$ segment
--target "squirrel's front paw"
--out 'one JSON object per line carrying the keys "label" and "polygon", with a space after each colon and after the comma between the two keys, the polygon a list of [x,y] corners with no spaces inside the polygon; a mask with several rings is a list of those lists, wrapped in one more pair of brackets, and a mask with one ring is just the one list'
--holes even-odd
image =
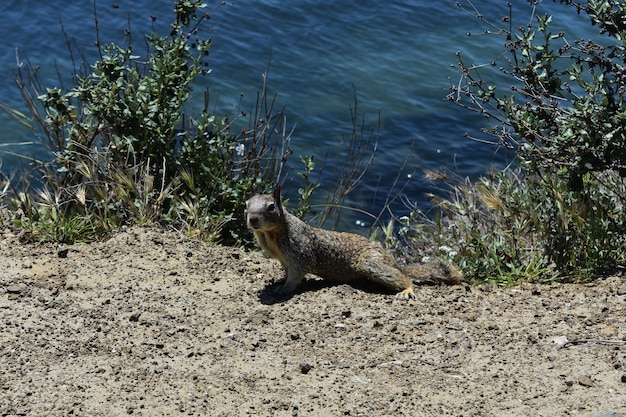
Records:
{"label": "squirrel's front paw", "polygon": [[415,299],[416,297],[415,295],[412,287],[410,287],[396,294],[395,298],[401,300]]}

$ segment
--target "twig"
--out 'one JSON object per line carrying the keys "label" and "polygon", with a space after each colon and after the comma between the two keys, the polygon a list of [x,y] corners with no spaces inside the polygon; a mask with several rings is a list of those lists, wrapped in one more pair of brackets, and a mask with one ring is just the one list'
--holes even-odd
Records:
{"label": "twig", "polygon": [[626,344],[626,340],[604,339],[577,339],[569,341],[568,341],[562,345],[563,348],[569,345],[578,345],[586,343],[590,343],[613,344]]}

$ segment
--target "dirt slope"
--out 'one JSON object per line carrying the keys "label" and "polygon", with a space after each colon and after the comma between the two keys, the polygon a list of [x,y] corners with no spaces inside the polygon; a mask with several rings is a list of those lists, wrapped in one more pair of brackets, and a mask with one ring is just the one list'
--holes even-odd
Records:
{"label": "dirt slope", "polygon": [[301,292],[283,300],[273,296],[273,281],[282,274],[277,265],[258,254],[190,241],[162,230],[133,228],[101,243],[60,247],[53,245],[22,244],[9,233],[0,238],[0,416],[67,416],[178,415],[245,416],[626,416],[626,282],[618,276],[586,285],[543,286],[527,284],[512,288],[458,286],[416,288],[417,300],[401,303],[389,295],[342,286],[329,287],[311,280]]}

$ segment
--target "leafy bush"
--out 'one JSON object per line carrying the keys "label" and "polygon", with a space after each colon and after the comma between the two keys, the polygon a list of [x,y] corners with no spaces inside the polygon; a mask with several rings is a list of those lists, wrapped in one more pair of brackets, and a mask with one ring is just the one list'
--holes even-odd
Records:
{"label": "leafy bush", "polygon": [[499,23],[490,22],[469,2],[457,5],[489,26],[488,33],[503,37],[505,51],[496,61],[481,65],[468,64],[458,53],[460,80],[452,82],[449,100],[486,118],[490,123],[481,137],[468,136],[476,141],[516,150],[517,164],[473,182],[458,178],[448,172],[427,172],[427,178],[444,184],[439,193],[430,195],[440,211],[433,217],[414,209],[409,217],[400,218],[399,240],[393,233],[395,229],[392,222],[382,230],[387,242],[409,260],[432,256],[443,257],[461,266],[468,277],[478,282],[513,283],[519,279],[552,280],[592,278],[626,264],[626,107],[623,99],[626,89],[626,7],[619,1],[590,1],[583,5],[567,0],[559,2],[575,13],[586,13],[603,35],[596,40],[579,40],[569,44],[565,32],[550,33],[553,17],[536,15],[536,2],[530,2],[532,20],[526,25],[514,30],[511,13]]}
{"label": "leafy bush", "polygon": [[36,70],[30,65],[16,69],[16,79],[36,125],[27,120],[33,131],[55,156],[54,161],[37,164],[44,178],[44,191],[37,196],[16,191],[15,205],[26,209],[18,222],[20,226],[36,229],[56,239],[74,241],[79,233],[69,232],[62,225],[58,233],[50,233],[48,224],[89,226],[90,234],[82,237],[88,239],[127,224],[165,222],[206,238],[240,244],[246,242],[245,222],[241,221],[245,198],[252,188],[269,189],[271,184],[281,179],[283,165],[291,152],[289,134],[282,111],[275,111],[273,99],[267,97],[265,87],[246,128],[236,128],[235,123],[244,116],[243,112],[232,120],[209,113],[208,97],[199,114],[193,114],[190,106],[186,108],[194,80],[209,73],[206,62],[212,45],[211,40],[202,37],[202,27],[210,15],[200,11],[205,5],[195,0],[177,0],[171,34],[162,38],[155,34],[146,37],[148,57],[142,58],[134,54],[133,46],[99,45],[101,59],[91,66],[91,72],[77,77],[72,89],[48,88],[44,92]]}
{"label": "leafy bush", "polygon": [[[194,113],[189,100],[195,79],[209,74],[207,61],[212,45],[211,40],[202,36],[202,28],[211,14],[201,12],[205,5],[196,0],[177,0],[171,33],[163,37],[153,34],[146,37],[147,52],[145,57],[136,56],[133,46],[101,45],[98,32],[96,37],[100,59],[92,65],[83,64],[80,68],[90,68],[74,78],[72,88],[43,88],[37,68],[28,63],[16,69],[16,79],[32,119],[0,103],[0,107],[24,125],[47,147],[53,157],[53,161],[32,161],[42,177],[30,183],[30,173],[16,182],[13,178],[0,177],[0,223],[10,218],[14,226],[28,231],[27,237],[64,241],[91,240],[125,225],[159,223],[201,238],[229,244],[248,245],[252,239],[243,219],[245,200],[252,191],[266,192],[288,177],[287,160],[292,152],[284,109],[276,109],[276,97],[268,96],[265,73],[263,86],[252,109],[230,117],[220,117],[209,111],[209,94],[205,93],[204,107]],[[331,218],[336,223],[345,198],[370,168],[375,154],[378,136],[366,131],[364,120],[358,120],[356,91],[351,112],[352,136],[325,155],[314,177],[314,156],[302,156],[303,171],[298,175],[305,184],[299,191],[297,215],[310,215],[312,193],[319,187],[322,173],[328,186],[326,201],[314,216],[319,226]],[[41,191],[33,192],[33,186],[41,186]]]}
{"label": "leafy bush", "polygon": [[432,194],[433,201],[441,208],[441,214],[431,219],[418,212],[413,214],[422,227],[410,229],[406,237],[414,247],[419,243],[422,257],[425,252],[423,247],[431,248],[430,254],[446,258],[462,267],[466,275],[476,281],[509,284],[521,279],[542,281],[587,279],[626,263],[626,250],[623,232],[626,225],[625,206],[615,199],[615,193],[626,193],[626,183],[617,175],[607,176],[604,181],[587,186],[598,205],[592,206],[582,205],[577,193],[566,189],[567,183],[554,177],[538,177],[516,168],[509,168],[474,182],[460,179],[446,173],[428,173],[430,178],[446,185],[442,189],[453,189],[450,195],[442,198]]}
{"label": "leafy bush", "polygon": [[[465,267],[467,275],[483,281],[493,280],[509,282],[521,277],[552,278],[559,275],[586,278],[605,272],[626,261],[626,109],[624,98],[626,87],[626,8],[622,2],[612,0],[590,1],[583,5],[570,1],[560,1],[574,13],[586,13],[603,35],[597,40],[580,40],[570,43],[564,32],[551,33],[552,16],[538,16],[527,25],[514,30],[510,17],[501,21],[510,23],[507,28],[488,22],[505,40],[505,52],[499,60],[488,66],[467,64],[460,53],[458,68],[462,78],[451,87],[450,100],[485,117],[493,124],[482,131],[488,137],[475,139],[514,149],[519,157],[518,170],[510,169],[474,184],[460,181],[447,181],[453,188],[452,196],[439,201],[446,217],[435,220],[431,237],[442,246],[454,242],[457,261]],[[486,78],[490,74],[495,77],[497,71],[510,81],[510,87],[502,88]],[[484,22],[485,18],[468,1],[469,7],[459,6]]]}

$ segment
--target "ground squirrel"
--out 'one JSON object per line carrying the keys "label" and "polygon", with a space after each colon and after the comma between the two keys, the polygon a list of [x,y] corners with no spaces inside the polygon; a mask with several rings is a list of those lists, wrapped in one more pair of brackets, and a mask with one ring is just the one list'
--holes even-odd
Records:
{"label": "ground squirrel", "polygon": [[246,201],[246,217],[247,225],[254,234],[260,246],[273,258],[278,259],[285,271],[285,281],[280,293],[292,293],[309,272],[329,281],[343,283],[365,281],[373,282],[398,292],[396,297],[400,299],[415,298],[412,279],[433,282],[458,283],[462,280],[461,272],[441,261],[408,267],[404,269],[400,268],[391,254],[379,242],[373,242],[362,236],[353,233],[337,232],[312,227],[285,210],[282,205],[279,185],[272,194],[256,194]]}

